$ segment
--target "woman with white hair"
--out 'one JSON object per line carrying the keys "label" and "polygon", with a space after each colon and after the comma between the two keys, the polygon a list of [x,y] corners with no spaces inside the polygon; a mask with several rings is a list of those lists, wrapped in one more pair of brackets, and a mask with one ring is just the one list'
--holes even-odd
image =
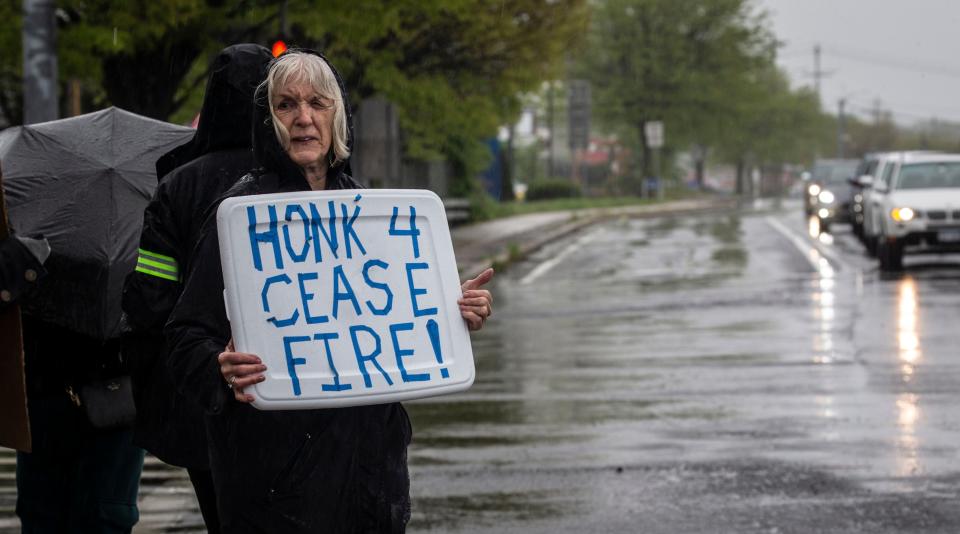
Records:
{"label": "woman with white hair", "polygon": [[[264,380],[265,367],[257,355],[235,352],[229,342],[231,335],[222,300],[223,282],[215,217],[208,217],[182,297],[165,330],[172,349],[170,366],[180,389],[204,406],[210,446],[210,459],[223,532],[299,533],[304,532],[403,532],[410,515],[409,482],[405,452],[412,436],[409,418],[400,403],[334,409],[291,411],[260,411],[248,405],[253,399],[243,389]],[[320,53],[294,49],[276,59],[258,93],[254,119],[254,157],[258,167],[242,178],[226,196],[317,190],[350,189],[361,187],[345,171],[352,144],[350,108],[340,76]],[[479,288],[493,276],[490,270],[465,283],[459,309],[471,330],[479,329],[492,311],[491,293]]]}

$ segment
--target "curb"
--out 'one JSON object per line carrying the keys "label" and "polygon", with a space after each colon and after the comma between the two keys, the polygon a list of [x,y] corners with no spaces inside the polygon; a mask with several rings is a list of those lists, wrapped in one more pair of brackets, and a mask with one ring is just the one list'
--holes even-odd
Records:
{"label": "curb", "polygon": [[526,233],[536,236],[522,243],[524,235],[517,235],[515,240],[507,237],[497,244],[486,259],[462,266],[459,270],[463,279],[472,278],[488,268],[503,269],[554,241],[576,232],[591,224],[619,217],[648,218],[689,213],[706,213],[736,209],[739,205],[739,199],[734,197],[702,200],[685,200],[636,206],[628,206],[613,208],[596,208],[568,211],[571,221],[551,228],[542,227]]}

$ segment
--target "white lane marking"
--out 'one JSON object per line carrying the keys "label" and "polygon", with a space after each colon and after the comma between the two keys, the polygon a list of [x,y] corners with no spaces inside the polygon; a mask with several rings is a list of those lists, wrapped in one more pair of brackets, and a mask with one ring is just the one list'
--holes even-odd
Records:
{"label": "white lane marking", "polygon": [[819,265],[815,256],[809,253],[811,251],[812,245],[797,236],[772,217],[769,216],[764,219],[771,227],[785,237],[800,251],[802,255],[810,264],[814,270],[819,270]]}
{"label": "white lane marking", "polygon": [[557,265],[564,259],[575,252],[580,248],[589,240],[595,237],[603,232],[603,228],[599,228],[589,233],[584,235],[569,245],[557,255],[544,261],[538,265],[519,281],[521,285],[526,285],[533,282]]}
{"label": "white lane marking", "polygon": [[823,271],[824,265],[821,259],[826,258],[843,269],[851,271],[855,270],[851,265],[842,259],[833,251],[817,242],[813,242],[799,236],[794,232],[785,227],[782,223],[771,216],[764,218],[769,225],[789,240],[801,253],[816,271]]}

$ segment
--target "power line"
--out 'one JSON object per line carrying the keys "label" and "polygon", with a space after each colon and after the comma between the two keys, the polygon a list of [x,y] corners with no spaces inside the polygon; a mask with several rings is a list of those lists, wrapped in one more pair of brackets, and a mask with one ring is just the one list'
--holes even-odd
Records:
{"label": "power line", "polygon": [[[960,79],[960,69],[929,63],[910,61],[888,56],[879,56],[871,52],[829,45],[825,50],[835,56],[849,60],[872,64],[884,67],[924,74],[934,76],[940,76]],[[946,110],[924,113],[887,109],[894,116],[925,120],[935,119],[944,121],[960,123],[960,119],[945,117],[940,113],[945,112],[960,115],[960,110]],[[826,72],[821,69],[821,54],[823,49],[818,42],[814,47],[814,71],[806,75],[813,77],[815,90],[820,96],[820,80],[833,72]],[[876,119],[879,115],[880,107],[876,100],[872,106],[858,105],[853,108],[860,113],[863,113]],[[794,53],[787,57],[800,53],[799,47],[794,47]],[[877,89],[872,89],[864,92],[872,92]],[[849,98],[845,98],[846,102],[850,103]]]}
{"label": "power line", "polygon": [[814,54],[814,69],[813,74],[815,86],[815,89],[818,99],[821,97],[821,78],[825,75],[821,69],[821,48],[819,44],[815,45],[813,50]]}
{"label": "power line", "polygon": [[935,120],[953,123],[960,125],[960,118],[948,117],[938,114],[924,113],[920,112],[899,110],[888,108],[880,108],[875,102],[870,105],[857,101],[853,101],[847,100],[848,103],[852,104],[852,108],[859,113],[876,117],[883,112],[887,112],[894,116],[906,117],[914,119],[925,120]]}
{"label": "power line", "polygon": [[[870,64],[900,70],[904,70],[922,74],[955,78],[960,78],[960,71],[955,65],[937,64],[892,56],[885,54],[881,55],[876,52],[845,46],[838,46],[831,44],[827,44],[822,47],[824,52],[847,60]],[[781,56],[778,55],[778,59],[786,59],[801,53],[800,46],[796,45],[789,48],[795,48],[795,52]],[[820,47],[820,44],[815,44],[814,47]]]}
{"label": "power line", "polygon": [[779,50],[776,54],[776,58],[779,60],[797,58],[802,56],[805,60],[808,56],[809,52],[806,48],[802,50],[795,50],[790,52],[782,53]]}
{"label": "power line", "polygon": [[[933,76],[960,79],[960,70],[955,67],[894,57],[849,47],[840,47],[830,44],[823,48],[820,43],[814,43],[814,71],[805,74],[813,78],[815,90],[820,97],[820,80],[827,75],[821,68],[821,55],[824,50],[830,54],[847,60],[870,64],[887,68]],[[960,125],[960,110],[941,110],[934,112],[926,112],[906,111],[898,109],[882,109],[878,99],[869,105],[850,100],[849,96],[842,99],[838,118],[842,123],[845,106],[847,113],[853,112],[872,118],[876,123],[881,115],[881,110],[901,120],[926,121],[935,120]],[[786,54],[778,55],[777,60],[791,59],[795,61],[801,59],[802,49],[810,50],[805,46],[794,44],[782,47],[792,50]],[[874,92],[877,88],[873,88],[862,92]],[[949,112],[953,117],[942,115]]]}
{"label": "power line", "polygon": [[869,57],[842,51],[830,50],[833,55],[849,60],[861,62],[893,69],[901,70],[934,76],[939,76],[953,78],[960,78],[960,70],[939,66],[925,65],[921,63],[909,63],[890,58]]}

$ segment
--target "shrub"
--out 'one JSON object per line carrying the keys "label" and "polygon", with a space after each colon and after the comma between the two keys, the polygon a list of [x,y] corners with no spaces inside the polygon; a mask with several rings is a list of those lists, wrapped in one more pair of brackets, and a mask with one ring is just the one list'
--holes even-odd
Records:
{"label": "shrub", "polygon": [[492,197],[482,190],[476,190],[470,196],[470,222],[480,222],[492,219],[497,216],[498,203]]}
{"label": "shrub", "polygon": [[529,201],[563,198],[576,198],[582,196],[581,190],[578,184],[565,179],[550,179],[535,181],[528,185],[525,198]]}

